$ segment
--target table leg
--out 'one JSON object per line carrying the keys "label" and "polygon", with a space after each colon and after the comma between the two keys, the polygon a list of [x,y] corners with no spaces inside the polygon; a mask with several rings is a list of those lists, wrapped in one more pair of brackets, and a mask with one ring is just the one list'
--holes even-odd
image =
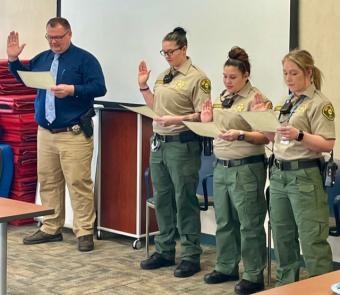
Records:
{"label": "table leg", "polygon": [[7,224],[7,222],[0,223],[0,295],[6,295],[7,283]]}

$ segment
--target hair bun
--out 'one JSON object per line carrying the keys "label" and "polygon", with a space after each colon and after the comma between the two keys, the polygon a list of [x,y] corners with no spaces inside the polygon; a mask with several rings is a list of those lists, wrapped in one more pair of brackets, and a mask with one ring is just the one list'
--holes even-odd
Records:
{"label": "hair bun", "polygon": [[184,35],[186,35],[186,31],[181,27],[176,27],[173,31],[173,32],[178,34],[186,36]]}
{"label": "hair bun", "polygon": [[245,50],[237,46],[236,46],[232,48],[231,49],[228,54],[228,57],[232,59],[236,59],[241,61],[244,62],[249,62],[248,54],[245,51]]}

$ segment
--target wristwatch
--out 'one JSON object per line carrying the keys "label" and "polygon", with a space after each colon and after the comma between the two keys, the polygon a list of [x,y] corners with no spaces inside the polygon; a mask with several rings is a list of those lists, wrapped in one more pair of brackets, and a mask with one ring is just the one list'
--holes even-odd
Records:
{"label": "wristwatch", "polygon": [[304,131],[303,130],[299,130],[298,136],[297,136],[296,140],[300,142],[301,141],[303,140],[304,136]]}
{"label": "wristwatch", "polygon": [[246,140],[245,139],[245,134],[243,130],[240,130],[239,133],[237,140],[240,141]]}

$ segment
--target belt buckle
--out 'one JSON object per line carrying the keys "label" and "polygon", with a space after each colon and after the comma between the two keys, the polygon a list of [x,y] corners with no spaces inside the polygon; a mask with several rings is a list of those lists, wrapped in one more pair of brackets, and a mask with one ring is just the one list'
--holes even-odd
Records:
{"label": "belt buckle", "polygon": [[77,125],[73,125],[71,128],[71,132],[76,135],[79,135],[81,132],[81,128],[79,124],[75,124]]}
{"label": "belt buckle", "polygon": [[162,142],[165,143],[166,141],[166,136],[162,135],[159,135],[159,139],[161,143]]}
{"label": "belt buckle", "polygon": [[225,168],[229,168],[230,166],[230,160],[223,160],[223,165]]}

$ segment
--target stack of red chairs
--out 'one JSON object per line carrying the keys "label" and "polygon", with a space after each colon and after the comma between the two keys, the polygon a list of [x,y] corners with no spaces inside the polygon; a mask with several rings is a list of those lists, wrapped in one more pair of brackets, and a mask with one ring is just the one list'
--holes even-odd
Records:
{"label": "stack of red chairs", "polygon": [[[10,198],[33,203],[35,202],[37,179],[37,146],[36,142],[37,134],[37,125],[34,119],[34,102],[36,90],[25,86],[24,84],[17,82],[14,76],[9,72],[7,60],[0,60],[0,125],[3,131],[0,135],[0,142],[8,144],[11,146],[14,156],[14,176],[12,184]],[[31,218],[11,222],[11,224],[19,225],[34,222]]]}

